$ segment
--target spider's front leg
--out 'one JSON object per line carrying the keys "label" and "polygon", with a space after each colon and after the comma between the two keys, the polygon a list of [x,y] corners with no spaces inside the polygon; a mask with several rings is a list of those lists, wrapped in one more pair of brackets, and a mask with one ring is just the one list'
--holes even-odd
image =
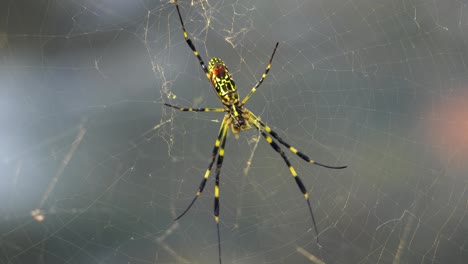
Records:
{"label": "spider's front leg", "polygon": [[228,111],[224,108],[185,108],[172,105],[165,103],[163,104],[169,107],[177,109],[181,111],[196,112],[226,112]]}

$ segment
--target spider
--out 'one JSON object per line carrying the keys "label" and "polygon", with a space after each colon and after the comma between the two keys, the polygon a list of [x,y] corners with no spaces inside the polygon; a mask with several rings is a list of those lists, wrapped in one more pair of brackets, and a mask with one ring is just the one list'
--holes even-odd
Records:
{"label": "spider", "polygon": [[278,134],[251,112],[244,107],[247,102],[260,86],[269,72],[273,58],[278,47],[278,41],[276,44],[267,66],[261,78],[241,102],[239,98],[239,94],[234,81],[226,66],[222,60],[215,57],[210,59],[207,67],[185,29],[185,26],[179,8],[177,0],[172,3],[174,3],[178,14],[184,37],[186,42],[197,58],[205,75],[211,83],[217,95],[224,107],[220,108],[184,108],[165,103],[165,105],[182,111],[197,112],[225,112],[212,153],[211,160],[197,191],[195,196],[188,206],[175,220],[176,221],[183,217],[189,210],[203,191],[206,183],[209,177],[216,158],[214,201],[214,218],[217,228],[218,251],[219,263],[221,264],[221,245],[219,223],[220,204],[219,200],[220,188],[219,190],[220,174],[223,162],[225,150],[226,139],[230,126],[233,134],[237,134],[241,131],[250,129],[252,125],[261,133],[264,138],[270,145],[282,158],[289,169],[297,185],[305,198],[316,234],[316,242],[318,243],[318,231],[315,219],[309,199],[309,195],[305,186],[276,140],[290,151],[305,161],[319,166],[331,169],[343,169],[348,166],[332,166],[317,162],[295,148],[282,139]]}

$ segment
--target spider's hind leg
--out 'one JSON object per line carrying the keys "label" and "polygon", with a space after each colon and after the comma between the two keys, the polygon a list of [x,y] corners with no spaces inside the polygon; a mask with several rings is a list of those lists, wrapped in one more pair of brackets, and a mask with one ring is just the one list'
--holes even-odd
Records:
{"label": "spider's hind leg", "polygon": [[259,118],[249,111],[249,115],[252,122],[265,131],[269,134],[281,144],[288,148],[291,152],[295,154],[302,159],[307,162],[313,164],[330,169],[343,169],[348,167],[346,165],[342,166],[336,166],[324,164],[316,161],[310,158],[306,155],[292,146],[281,138],[280,136],[267,125],[262,122]]}

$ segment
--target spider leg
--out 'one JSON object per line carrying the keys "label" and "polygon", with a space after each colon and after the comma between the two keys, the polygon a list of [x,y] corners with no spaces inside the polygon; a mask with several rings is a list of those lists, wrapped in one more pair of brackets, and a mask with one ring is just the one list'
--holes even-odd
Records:
{"label": "spider leg", "polygon": [[262,135],[265,139],[276,152],[280,154],[283,159],[285,163],[288,167],[292,176],[293,176],[297,185],[298,186],[307,202],[308,208],[311,216],[315,231],[317,235],[316,238],[316,242],[319,243],[318,232],[318,230],[315,219],[310,202],[309,197],[309,195],[302,181],[291,164],[289,160],[283,151],[280,147],[270,136],[265,133],[265,130],[260,127],[257,122],[252,122],[256,128],[260,131]]}
{"label": "spider leg", "polygon": [[257,123],[262,129],[268,133],[279,142],[290,150],[290,151],[298,156],[305,161],[319,166],[331,169],[343,169],[348,167],[346,166],[334,166],[323,164],[311,159],[306,155],[295,148],[293,147],[285,141],[274,131],[268,126],[262,122],[259,118],[249,111],[249,115],[252,119],[256,121],[252,123]]}
{"label": "spider leg", "polygon": [[199,53],[196,49],[195,46],[190,38],[187,33],[185,27],[179,8],[177,0],[175,0],[174,3],[175,3],[178,14],[183,31],[184,38],[198,60],[207,78],[210,79],[210,76],[207,68],[204,62]]}
{"label": "spider leg", "polygon": [[216,167],[215,185],[214,194],[214,216],[216,223],[217,227],[218,249],[219,260],[219,264],[221,264],[221,242],[220,238],[219,219],[220,206],[219,197],[219,184],[220,172],[222,167],[224,156],[224,151],[226,140],[226,135],[228,131],[228,123],[224,132],[220,149],[218,155]]}
{"label": "spider leg", "polygon": [[[175,221],[183,217],[193,205],[199,196],[200,196],[204,189],[206,183],[209,176],[216,157],[218,153],[218,150],[220,146],[221,142],[224,142],[228,129],[228,116],[225,116],[219,130],[218,136],[216,140],[215,145],[212,152],[212,157],[210,163],[200,184],[197,192],[196,195],[191,202],[187,208],[176,218],[175,217]],[[222,152],[224,152],[224,150],[222,147]],[[219,157],[218,160],[219,162]]]}
{"label": "spider leg", "polygon": [[224,108],[184,108],[172,105],[165,103],[164,104],[164,105],[177,109],[181,111],[198,112],[226,112],[228,111]]}
{"label": "spider leg", "polygon": [[277,42],[274,49],[264,73],[263,74],[261,78],[257,83],[252,89],[249,93],[242,101],[240,105],[243,106],[250,98],[256,91],[259,86],[260,86],[267,75],[270,69],[272,61],[279,43],[280,42]]}

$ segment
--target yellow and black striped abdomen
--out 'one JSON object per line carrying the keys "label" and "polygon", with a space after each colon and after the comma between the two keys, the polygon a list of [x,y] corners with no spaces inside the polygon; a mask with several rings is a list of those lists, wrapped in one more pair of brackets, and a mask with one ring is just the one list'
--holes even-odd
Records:
{"label": "yellow and black striped abdomen", "polygon": [[216,92],[218,96],[222,101],[223,104],[230,106],[237,104],[239,100],[239,95],[235,83],[230,74],[226,66],[223,61],[217,58],[212,58],[209,62],[209,67],[208,65],[209,71],[210,79]]}

